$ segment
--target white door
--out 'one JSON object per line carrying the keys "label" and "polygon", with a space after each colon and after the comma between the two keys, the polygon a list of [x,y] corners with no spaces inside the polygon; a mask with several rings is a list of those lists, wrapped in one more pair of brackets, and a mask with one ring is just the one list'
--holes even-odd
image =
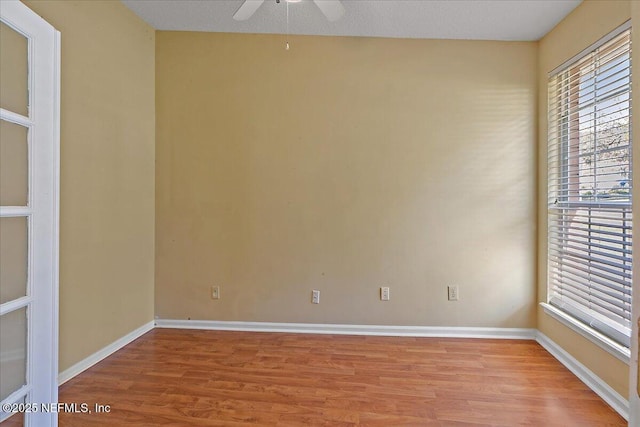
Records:
{"label": "white door", "polygon": [[12,424],[31,426],[57,426],[57,415],[48,404],[57,402],[58,341],[58,238],[59,138],[59,83],[60,33],[22,3],[14,0],[0,0],[0,370],[0,422],[9,418]]}

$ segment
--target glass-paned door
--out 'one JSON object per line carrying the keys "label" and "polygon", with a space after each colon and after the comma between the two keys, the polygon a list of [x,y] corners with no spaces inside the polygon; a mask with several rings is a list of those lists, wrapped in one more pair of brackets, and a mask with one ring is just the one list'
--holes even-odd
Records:
{"label": "glass-paned door", "polygon": [[44,410],[57,400],[57,330],[58,260],[59,92],[59,32],[19,1],[1,0],[0,5],[0,402],[0,422],[12,425],[41,426],[57,426],[57,414]]}

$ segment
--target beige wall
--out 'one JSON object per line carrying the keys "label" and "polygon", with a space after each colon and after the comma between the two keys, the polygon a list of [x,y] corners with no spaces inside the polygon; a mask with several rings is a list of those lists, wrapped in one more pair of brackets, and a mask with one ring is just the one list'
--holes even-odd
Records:
{"label": "beige wall", "polygon": [[[285,51],[283,36],[165,32],[156,33],[156,315],[161,318],[358,324],[535,327],[535,185],[536,43],[479,42],[333,37],[291,37],[291,51]],[[460,285],[460,302],[447,302],[447,284]],[[391,286],[391,302],[379,302],[379,286]],[[321,305],[310,304],[311,289],[321,289]],[[221,285],[221,300],[210,299],[210,286]]]}
{"label": "beige wall", "polygon": [[[548,73],[626,21],[630,18],[630,2],[626,1],[605,0],[607,1],[585,1],[539,42],[539,93],[538,116],[539,120],[538,169],[539,184],[538,201],[538,298],[540,302],[547,302],[547,215],[547,183],[546,179],[547,137],[547,79]],[[629,384],[629,366],[625,364],[547,315],[542,308],[538,308],[538,329],[550,338],[605,381],[620,394],[627,397]]]}
{"label": "beige wall", "polygon": [[155,32],[118,1],[25,1],[26,4],[62,33],[61,146],[60,292],[60,371],[65,369],[145,323],[153,320],[154,262],[154,60]]}
{"label": "beige wall", "polygon": [[28,115],[28,94],[27,81],[28,53],[27,38],[22,35],[4,23],[0,23],[0,92],[2,96],[0,100],[0,107],[4,108],[16,113],[24,115]]}
{"label": "beige wall", "polygon": [[[28,115],[28,39],[4,23],[0,23],[0,107],[19,114]],[[0,120],[0,206],[26,206],[28,197],[28,171],[27,128],[5,120]],[[27,217],[2,217],[0,221],[0,304],[25,296],[27,292]],[[8,370],[4,365],[4,353],[16,350],[10,346],[1,346],[0,350],[1,370],[8,372],[15,372],[15,368],[11,365]],[[5,398],[4,390],[10,390],[11,384],[7,384],[7,389],[3,383],[0,387],[0,400]],[[23,333],[25,332],[5,327],[5,331]]]}

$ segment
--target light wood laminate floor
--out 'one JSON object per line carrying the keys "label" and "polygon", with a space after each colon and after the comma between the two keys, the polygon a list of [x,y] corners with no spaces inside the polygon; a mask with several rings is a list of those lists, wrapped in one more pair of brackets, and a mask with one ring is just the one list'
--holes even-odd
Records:
{"label": "light wood laminate floor", "polygon": [[60,402],[110,405],[111,413],[60,414],[60,427],[117,426],[236,426],[245,425],[278,426],[483,426],[625,426],[626,421],[534,341],[510,340],[378,337],[155,329],[63,385],[60,390]]}

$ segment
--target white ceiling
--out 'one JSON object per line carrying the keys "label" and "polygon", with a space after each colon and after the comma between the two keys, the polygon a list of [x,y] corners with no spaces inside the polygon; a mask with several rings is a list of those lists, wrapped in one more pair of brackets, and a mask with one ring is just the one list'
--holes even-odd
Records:
{"label": "white ceiling", "polygon": [[[527,41],[540,39],[579,4],[582,0],[343,0],[345,15],[336,22],[329,22],[311,0],[303,0],[301,3],[289,3],[289,30],[291,34],[446,39],[507,40]],[[284,0],[277,4],[275,0],[267,0],[248,21],[236,22],[232,17],[244,0],[122,0],[124,4],[153,27],[160,30],[255,33],[275,33],[282,34],[286,32],[286,4]]]}

